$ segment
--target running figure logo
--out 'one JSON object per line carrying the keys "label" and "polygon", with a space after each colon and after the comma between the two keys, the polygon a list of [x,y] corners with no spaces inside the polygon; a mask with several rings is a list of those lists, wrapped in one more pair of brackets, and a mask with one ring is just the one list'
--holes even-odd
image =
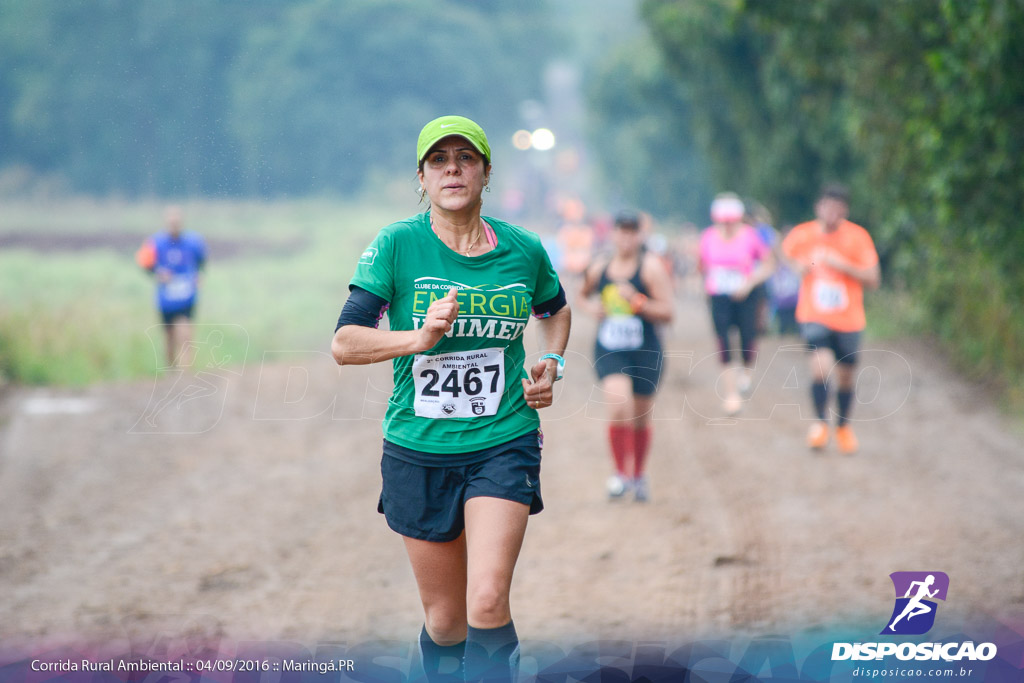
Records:
{"label": "running figure logo", "polygon": [[933,599],[945,600],[950,580],[944,572],[895,572],[890,575],[896,594],[895,605],[887,626],[880,634],[919,635],[924,634],[932,628],[936,614],[937,604]]}

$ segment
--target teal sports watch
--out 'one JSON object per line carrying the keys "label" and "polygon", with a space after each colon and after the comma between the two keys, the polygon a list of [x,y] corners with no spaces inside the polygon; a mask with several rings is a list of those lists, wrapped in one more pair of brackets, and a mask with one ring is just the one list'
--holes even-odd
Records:
{"label": "teal sports watch", "polygon": [[539,360],[553,359],[557,361],[557,365],[555,381],[562,380],[564,372],[565,362],[563,357],[557,354],[549,353],[542,356]]}

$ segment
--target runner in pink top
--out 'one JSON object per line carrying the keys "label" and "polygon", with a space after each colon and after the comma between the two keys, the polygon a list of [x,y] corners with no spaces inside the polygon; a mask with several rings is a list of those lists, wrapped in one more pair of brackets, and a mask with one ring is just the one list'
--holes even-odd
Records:
{"label": "runner in pink top", "polygon": [[[721,360],[727,370],[722,376],[725,392],[723,408],[727,415],[737,414],[742,406],[742,395],[750,389],[755,353],[755,342],[757,330],[757,301],[749,295],[753,289],[765,281],[775,269],[774,256],[752,227],[743,223],[744,205],[738,197],[731,193],[724,193],[717,196],[711,207],[711,216],[714,223],[702,232],[700,247],[700,269],[707,293]],[[730,370],[731,358],[730,329],[738,327],[744,368],[738,380]]]}
{"label": "runner in pink top", "polygon": [[700,245],[700,260],[704,269],[704,282],[705,290],[708,295],[730,295],[742,290],[758,266],[769,257],[770,251],[751,226],[744,224],[738,224],[737,231],[728,239],[723,231],[711,226],[703,232]]}

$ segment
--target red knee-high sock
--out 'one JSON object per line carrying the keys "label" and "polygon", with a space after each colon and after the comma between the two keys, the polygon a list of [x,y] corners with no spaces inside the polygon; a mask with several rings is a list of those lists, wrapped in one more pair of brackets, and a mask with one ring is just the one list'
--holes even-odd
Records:
{"label": "red knee-high sock", "polygon": [[634,476],[638,478],[643,475],[645,465],[650,446],[652,434],[652,430],[650,426],[646,426],[634,429]]}
{"label": "red knee-high sock", "polygon": [[633,427],[626,425],[610,424],[608,430],[609,440],[612,454],[616,470],[619,475],[624,477],[628,476],[626,468],[629,461],[633,459],[634,449],[634,444]]}

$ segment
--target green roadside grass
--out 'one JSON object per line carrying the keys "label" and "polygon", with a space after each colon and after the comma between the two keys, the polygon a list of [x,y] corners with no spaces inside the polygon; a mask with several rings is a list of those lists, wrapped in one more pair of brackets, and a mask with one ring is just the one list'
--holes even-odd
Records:
{"label": "green roadside grass", "polygon": [[1005,320],[991,321],[984,318],[993,311],[1012,311],[1012,307],[1001,307],[990,301],[982,301],[973,309],[983,322],[962,318],[958,324],[940,325],[929,313],[926,303],[906,289],[888,288],[866,294],[868,322],[866,334],[876,341],[915,339],[929,345],[965,379],[987,387],[993,399],[1009,416],[1013,417],[1020,432],[1024,434],[1024,372],[1018,369],[1019,359],[1013,356],[1021,351],[1016,345],[1000,335],[1006,329]]}
{"label": "green roadside grass", "polygon": [[[19,248],[0,249],[0,380],[35,385],[84,386],[94,382],[151,376],[164,362],[163,340],[153,300],[154,286],[149,276],[135,265],[132,247],[141,241],[161,226],[163,203],[71,200],[53,205],[7,205],[0,220],[0,236],[15,233],[50,238],[72,235],[119,234],[120,245],[75,250]],[[415,206],[388,207],[328,200],[303,200],[270,203],[213,201],[183,203],[185,226],[227,246],[222,260],[211,254],[196,312],[197,342],[216,340],[216,358],[197,358],[197,366],[225,359],[232,364],[260,361],[266,351],[290,352],[326,351],[358,255],[379,227],[415,211]]]}
{"label": "green roadside grass", "polygon": [[874,339],[881,340],[904,338],[912,336],[926,335],[928,331],[927,314],[923,307],[911,294],[903,290],[885,289],[865,292],[865,305],[868,320],[866,334]]}

